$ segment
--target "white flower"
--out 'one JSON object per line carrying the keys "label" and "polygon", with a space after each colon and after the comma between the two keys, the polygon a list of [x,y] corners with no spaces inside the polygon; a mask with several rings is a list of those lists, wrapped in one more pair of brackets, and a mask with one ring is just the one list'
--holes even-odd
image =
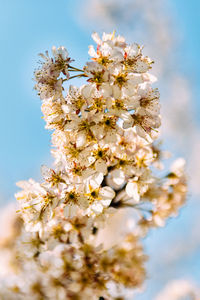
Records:
{"label": "white flower", "polygon": [[138,185],[136,181],[129,181],[126,186],[126,192],[129,197],[132,197],[135,202],[139,202],[140,198],[139,189]]}
{"label": "white flower", "polygon": [[179,177],[183,175],[182,174],[184,173],[185,164],[185,160],[182,158],[178,158],[178,159],[174,161],[171,167],[171,171]]}
{"label": "white flower", "polygon": [[144,193],[148,190],[149,186],[153,181],[154,183],[154,179],[151,174],[150,170],[145,170],[140,176],[136,176],[133,178],[129,179],[125,189],[128,196],[132,198],[134,202],[138,202],[140,201],[140,197],[144,195]]}
{"label": "white flower", "polygon": [[68,52],[66,48],[62,46],[61,46],[57,48],[54,46],[52,48],[52,52],[56,60],[59,60],[61,57],[63,60],[67,60],[68,58]]}
{"label": "white flower", "polygon": [[62,201],[64,205],[64,216],[67,218],[72,218],[79,214],[82,209],[84,211],[88,206],[89,205],[87,197],[83,194],[83,185],[79,184],[81,185],[70,186],[65,190],[63,192]]}
{"label": "white flower", "polygon": [[124,50],[126,54],[126,59],[134,59],[141,53],[141,49],[139,45],[135,43],[130,45],[129,46],[128,44]]}
{"label": "white flower", "polygon": [[112,171],[109,174],[109,175],[107,179],[107,183],[113,188],[117,190],[124,185],[125,181],[125,175],[123,171],[118,169],[116,169]]}
{"label": "white flower", "polygon": [[93,189],[92,187],[89,187],[90,191],[87,194],[89,198],[90,203],[91,203],[87,211],[88,216],[89,215],[93,214],[97,214],[97,215],[103,212],[104,208],[107,208],[110,204],[115,195],[115,193],[111,187],[105,186],[105,187],[97,189]]}
{"label": "white flower", "polygon": [[[160,126],[159,105],[159,92],[150,85],[156,80],[148,71],[152,62],[149,58],[142,55],[142,47],[136,44],[128,45],[123,37],[116,36],[114,32],[109,34],[103,33],[102,39],[94,32],[93,37],[98,47],[89,46],[89,53],[93,58],[82,69],[72,66],[67,50],[63,47],[52,47],[53,57],[41,54],[43,61],[40,68],[35,71],[36,87],[42,101],[42,110],[46,124],[46,128],[53,129],[52,140],[55,163],[54,170],[42,165],[43,182],[40,184],[31,179],[17,184],[23,189],[15,195],[19,203],[19,213],[23,221],[13,235],[13,241],[2,238],[0,245],[0,253],[5,260],[5,265],[10,265],[6,273],[3,263],[2,273],[10,278],[5,279],[0,276],[0,298],[26,300],[51,299],[75,299],[80,294],[81,299],[110,299],[115,297],[112,292],[116,290],[116,297],[124,298],[124,289],[140,287],[145,278],[144,260],[146,259],[138,242],[139,237],[145,235],[150,227],[162,226],[168,217],[176,214],[179,207],[185,202],[186,189],[186,179],[184,173],[184,163],[182,159],[175,162],[168,174],[162,180],[155,178],[151,167],[155,160],[159,162],[161,154],[152,142],[157,136],[156,129]],[[110,230],[113,224],[111,216],[118,210],[117,219],[125,234],[129,230],[121,218],[121,208],[129,206],[133,207],[134,213],[129,214],[132,220],[134,234],[129,234],[124,241],[115,239],[116,246],[107,249],[108,242],[99,246],[100,239],[108,239],[106,225]],[[79,88],[71,85],[66,95],[63,82],[74,77],[86,77],[86,83]],[[146,204],[150,207],[147,218],[142,206]],[[128,216],[124,209],[124,219]],[[12,276],[12,271],[18,275]],[[108,288],[113,285],[113,291]]]}

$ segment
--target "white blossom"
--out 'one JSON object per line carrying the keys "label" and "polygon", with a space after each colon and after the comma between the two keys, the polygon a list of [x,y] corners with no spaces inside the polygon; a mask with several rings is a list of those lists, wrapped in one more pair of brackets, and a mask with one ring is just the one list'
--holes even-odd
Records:
{"label": "white blossom", "polygon": [[[150,227],[162,226],[167,218],[176,214],[178,209],[184,202],[187,189],[182,160],[178,160],[172,167],[171,171],[162,180],[154,175],[152,165],[160,160],[159,151],[153,144],[153,140],[157,138],[155,132],[160,126],[159,92],[151,87],[151,83],[155,81],[155,77],[149,73],[153,61],[142,55],[142,47],[136,44],[128,45],[122,36],[117,36],[114,32],[110,34],[103,33],[102,39],[96,32],[92,36],[98,47],[89,46],[89,50],[92,60],[81,69],[74,67],[65,47],[52,47],[53,59],[48,54],[40,56],[45,60],[35,73],[36,87],[42,101],[42,109],[47,128],[54,130],[52,137],[53,153],[55,160],[54,168],[40,167],[43,178],[42,184],[32,180],[19,182],[18,186],[23,190],[16,193],[19,206],[18,213],[23,222],[19,231],[15,233],[11,251],[4,240],[8,261],[12,258],[16,269],[8,283],[0,280],[0,286],[6,299],[56,299],[60,300],[85,299],[115,299],[114,293],[108,287],[113,286],[113,290],[119,291],[123,298],[125,289],[136,289],[144,282],[145,276],[144,263],[146,259],[138,239],[147,234]],[[137,213],[131,214],[134,219],[134,234],[129,234],[125,228],[126,235],[108,249],[98,243],[99,232],[108,225],[108,221],[115,212],[122,208],[136,209]],[[65,96],[63,83],[73,77],[86,77],[88,82],[79,88],[71,85]],[[70,71],[79,73],[70,77]],[[141,206],[145,204],[149,205],[146,209]],[[143,213],[148,211],[148,217]]]}

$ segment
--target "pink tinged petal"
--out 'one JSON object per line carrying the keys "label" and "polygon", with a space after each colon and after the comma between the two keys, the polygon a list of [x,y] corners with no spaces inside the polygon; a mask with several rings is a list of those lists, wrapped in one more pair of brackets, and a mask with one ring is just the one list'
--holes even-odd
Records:
{"label": "pink tinged petal", "polygon": [[94,32],[92,35],[93,40],[94,40],[99,46],[102,42],[97,32]]}
{"label": "pink tinged petal", "polygon": [[140,196],[138,190],[138,184],[135,182],[128,182],[126,186],[126,192],[128,196],[133,197],[133,199],[137,202],[139,202],[140,198]]}
{"label": "pink tinged petal", "polygon": [[98,56],[93,46],[91,45],[90,44],[88,54],[92,57],[98,58]]}

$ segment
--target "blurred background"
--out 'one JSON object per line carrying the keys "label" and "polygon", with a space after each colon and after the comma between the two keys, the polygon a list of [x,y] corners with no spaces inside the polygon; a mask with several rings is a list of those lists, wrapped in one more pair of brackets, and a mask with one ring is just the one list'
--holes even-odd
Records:
{"label": "blurred background", "polygon": [[[17,189],[15,183],[20,180],[25,180],[31,177],[40,181],[40,168],[41,164],[51,165],[52,161],[50,154],[50,132],[44,129],[44,123],[40,109],[40,101],[33,89],[34,84],[33,73],[39,59],[37,54],[46,50],[50,50],[52,45],[58,46],[64,45],[80,67],[89,59],[88,50],[88,45],[92,43],[91,34],[94,30],[100,33],[116,31],[127,38],[128,42],[137,42],[145,47],[143,52],[154,60],[153,72],[159,79],[157,85],[161,93],[162,117],[162,131],[163,149],[167,149],[173,153],[173,159],[180,156],[186,158],[189,183],[188,203],[181,210],[177,218],[169,220],[166,227],[158,230],[153,230],[144,242],[146,252],[151,257],[147,265],[148,276],[143,293],[138,293],[135,299],[140,300],[155,299],[156,295],[172,280],[190,280],[195,286],[200,286],[200,160],[200,122],[199,115],[200,111],[199,98],[200,92],[199,77],[200,61],[199,57],[200,49],[199,29],[200,25],[200,2],[196,0],[122,0],[66,0],[52,1],[0,0],[0,36],[1,42],[0,53],[1,116],[0,120],[1,136],[0,159],[0,205],[15,201],[13,196]],[[78,79],[73,83],[79,85]]]}

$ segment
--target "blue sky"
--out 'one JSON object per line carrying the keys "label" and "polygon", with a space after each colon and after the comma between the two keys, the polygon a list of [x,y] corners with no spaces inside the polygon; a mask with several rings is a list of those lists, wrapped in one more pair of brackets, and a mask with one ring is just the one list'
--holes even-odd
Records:
{"label": "blue sky", "polygon": [[188,78],[190,78],[193,85],[195,99],[191,99],[195,105],[195,117],[196,121],[200,124],[200,120],[199,116],[200,110],[199,97],[200,95],[199,80],[200,58],[199,60],[200,46],[200,2],[197,0],[189,0],[191,1],[183,0],[170,0],[171,7],[175,17],[175,24],[181,34],[182,41],[180,49],[177,49],[180,56],[180,65],[182,69]]}

